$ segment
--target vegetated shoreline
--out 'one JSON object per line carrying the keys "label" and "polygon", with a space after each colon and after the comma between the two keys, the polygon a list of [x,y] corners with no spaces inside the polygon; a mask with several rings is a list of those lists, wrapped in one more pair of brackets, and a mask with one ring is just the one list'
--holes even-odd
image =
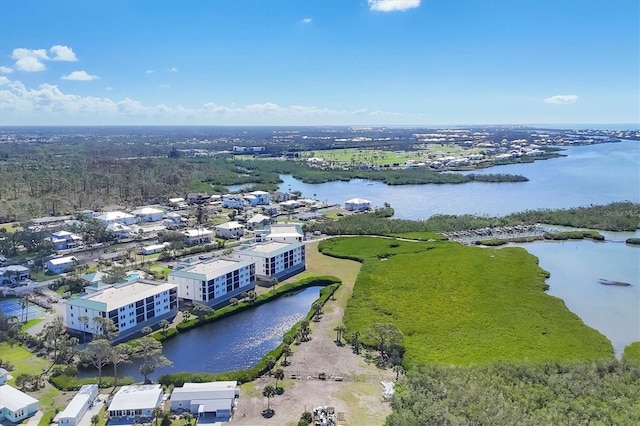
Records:
{"label": "vegetated shoreline", "polygon": [[[422,243],[362,237],[327,239],[320,244],[320,251],[327,255],[361,261],[363,265],[345,314],[344,322],[349,332],[362,331],[372,322],[390,322],[396,324],[404,334],[406,351],[403,364],[407,370],[420,363],[436,363],[468,365],[504,360],[517,361],[593,360],[613,358],[613,346],[602,334],[586,326],[578,316],[569,311],[563,301],[545,293],[547,272],[538,267],[536,258],[521,248],[510,248],[493,251],[447,242]],[[415,321],[416,312],[420,312],[421,321]],[[380,263],[380,255],[387,260]]]}
{"label": "vegetated shoreline", "polygon": [[474,245],[489,246],[491,247],[505,245],[509,243],[524,243],[544,240],[553,241],[581,240],[586,239],[590,239],[596,241],[604,241],[605,237],[597,231],[589,230],[581,230],[579,231],[552,232],[536,236],[520,237],[506,237],[494,238],[483,240],[477,240]]}

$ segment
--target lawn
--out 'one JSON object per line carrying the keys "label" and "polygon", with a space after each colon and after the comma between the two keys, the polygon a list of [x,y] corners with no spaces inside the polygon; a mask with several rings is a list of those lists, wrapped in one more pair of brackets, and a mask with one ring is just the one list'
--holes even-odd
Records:
{"label": "lawn", "polygon": [[410,367],[417,362],[434,362],[452,364],[477,364],[500,360],[589,360],[613,357],[612,345],[603,335],[585,325],[581,319],[567,309],[563,301],[544,293],[547,273],[538,266],[536,258],[520,248],[485,249],[446,242],[409,242],[369,237],[332,238],[320,243],[320,251],[340,257],[363,259],[363,264],[345,313],[344,321],[349,331],[363,331],[373,322],[395,323],[405,335],[405,366]]}
{"label": "lawn", "polygon": [[11,345],[6,342],[0,343],[0,357],[3,361],[7,361],[15,366],[15,370],[9,373],[15,378],[11,382],[13,383],[17,375],[25,373],[35,375],[40,374],[51,365],[45,360],[34,355],[29,351],[23,347],[18,345]]}
{"label": "lawn", "polygon": [[15,222],[11,223],[4,223],[0,224],[0,230],[4,228],[8,234],[13,233],[18,231],[22,231],[23,229],[18,222]]}

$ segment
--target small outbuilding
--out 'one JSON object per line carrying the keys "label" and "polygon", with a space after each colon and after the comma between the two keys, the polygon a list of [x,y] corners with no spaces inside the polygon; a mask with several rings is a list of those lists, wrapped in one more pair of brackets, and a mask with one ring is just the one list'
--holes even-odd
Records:
{"label": "small outbuilding", "polygon": [[351,211],[363,211],[371,208],[371,201],[361,198],[353,198],[345,202],[345,209]]}
{"label": "small outbuilding", "polygon": [[75,256],[71,256],[64,257],[51,259],[47,261],[45,266],[48,271],[55,274],[59,274],[70,271],[74,269],[78,260]]}
{"label": "small outbuilding", "polygon": [[58,415],[58,424],[61,426],[76,426],[80,421],[89,408],[90,408],[98,395],[98,384],[92,384],[90,385],[83,385],[78,392],[62,412]]}
{"label": "small outbuilding", "polygon": [[177,412],[187,411],[200,418],[207,418],[207,420],[228,421],[231,417],[235,406],[239,397],[239,391],[236,381],[219,381],[221,382],[198,383],[185,383],[183,387],[174,389],[171,396],[171,410]]}

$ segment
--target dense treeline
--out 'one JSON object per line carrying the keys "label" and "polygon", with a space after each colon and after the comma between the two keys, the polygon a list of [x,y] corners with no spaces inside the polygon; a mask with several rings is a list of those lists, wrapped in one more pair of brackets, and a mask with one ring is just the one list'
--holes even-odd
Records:
{"label": "dense treeline", "polygon": [[636,424],[640,416],[640,365],[608,360],[594,363],[504,363],[467,367],[452,367],[429,365],[410,371],[397,387],[397,392],[392,402],[393,413],[387,419],[386,426],[442,424],[477,425],[501,424],[537,425],[566,424]]}
{"label": "dense treeline", "polygon": [[504,226],[511,226],[542,223],[552,225],[557,225],[617,231],[632,231],[640,227],[640,204],[628,202],[619,202],[606,205],[601,205],[554,210],[547,209],[526,211],[501,217],[494,217],[467,215],[435,215],[426,220],[421,221],[411,220],[388,219],[388,209],[382,212],[366,213],[341,217],[336,220],[305,224],[305,229],[311,232],[318,231],[331,235],[392,235],[406,233],[429,232],[446,232]]}

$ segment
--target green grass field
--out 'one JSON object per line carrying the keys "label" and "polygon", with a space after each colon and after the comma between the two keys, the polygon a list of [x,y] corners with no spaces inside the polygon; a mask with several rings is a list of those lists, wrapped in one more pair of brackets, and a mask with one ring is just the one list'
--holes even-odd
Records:
{"label": "green grass field", "polygon": [[548,295],[544,292],[547,273],[537,266],[536,258],[520,248],[485,249],[444,242],[409,242],[367,237],[333,238],[320,243],[322,253],[343,257],[363,259],[363,264],[345,314],[344,322],[350,332],[363,331],[373,322],[388,322],[396,324],[405,336],[405,363],[408,368],[418,361],[468,365],[501,360],[589,360],[613,357],[612,345],[603,335],[585,325],[579,317],[569,311],[562,300]]}
{"label": "green grass field", "polygon": [[13,233],[18,231],[22,231],[23,229],[18,222],[15,222],[11,223],[4,223],[0,224],[0,229],[4,228],[5,229],[7,233]]}
{"label": "green grass field", "polygon": [[482,150],[476,149],[467,150],[461,147],[452,145],[429,144],[424,145],[425,149],[410,151],[391,151],[371,149],[362,149],[352,148],[301,152],[302,157],[310,157],[314,156],[329,161],[340,163],[350,163],[354,162],[363,163],[369,163],[377,165],[389,165],[397,163],[401,164],[410,161],[421,162],[427,159],[435,159],[450,156],[458,157],[477,153]]}

